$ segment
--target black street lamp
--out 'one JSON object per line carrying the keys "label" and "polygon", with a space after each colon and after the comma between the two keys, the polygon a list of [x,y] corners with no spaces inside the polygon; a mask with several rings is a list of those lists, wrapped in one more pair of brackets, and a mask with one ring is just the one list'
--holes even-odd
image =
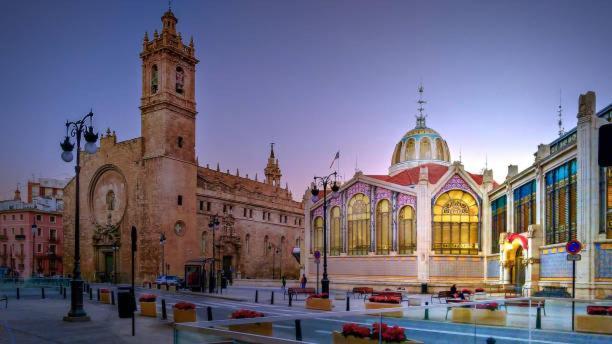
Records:
{"label": "black street lamp", "polygon": [[276,250],[272,251],[273,246],[274,245],[270,244],[268,246],[268,251],[271,252],[272,252],[272,259],[273,257],[272,266],[272,278],[274,281],[275,277],[275,255],[279,254],[279,249],[274,246]]}
{"label": "black street lamp", "polygon": [[34,222],[31,227],[32,239],[32,277],[34,277],[36,276],[35,271],[35,235],[37,231],[36,216],[36,214],[34,214]]}
{"label": "black street lamp", "polygon": [[114,242],[112,247],[113,253],[113,276],[114,284],[117,284],[117,252],[119,248],[117,242]]}
{"label": "black street lamp", "polygon": [[[80,219],[80,188],[79,184],[80,164],[81,142],[82,135],[86,141],[84,149],[88,154],[94,154],[97,150],[96,143],[98,139],[98,134],[93,132],[92,120],[93,114],[91,111],[80,120],[72,122],[66,121],[66,136],[64,140],[60,145],[63,152],[61,156],[63,161],[70,162],[73,160],[73,151],[75,144],[70,142],[70,136],[75,137],[76,141],[75,189],[75,211],[74,220],[75,224],[74,243],[74,263],[73,276],[71,282],[71,307],[68,315],[64,317],[64,321],[89,321],[90,319],[86,313],[83,306],[83,281],[81,277],[80,262],[80,229],[79,225]],[[89,118],[89,127],[85,124]]]}
{"label": "black street lamp", "polygon": [[217,213],[211,217],[208,226],[212,231],[213,237],[212,241],[213,247],[212,267],[210,272],[209,287],[209,293],[215,292],[216,282],[216,275],[215,277],[216,269],[216,252],[215,248],[216,244],[215,239],[215,232],[220,224]]}
{"label": "black street lamp", "polygon": [[323,190],[323,274],[321,282],[322,293],[329,295],[329,282],[327,272],[327,222],[326,218],[327,208],[327,187],[332,182],[331,178],[333,177],[333,184],[330,186],[333,193],[333,197],[336,197],[339,190],[339,187],[337,183],[337,172],[334,172],[324,177],[319,177],[315,176],[312,184],[312,188],[311,192],[313,196],[313,202],[319,201],[318,200],[319,191],[316,184],[319,184]]}
{"label": "black street lamp", "polygon": [[162,251],[162,260],[161,267],[162,267],[161,271],[161,275],[164,276],[165,276],[165,252],[164,248],[166,240],[165,234],[161,232],[160,237],[160,244]]}

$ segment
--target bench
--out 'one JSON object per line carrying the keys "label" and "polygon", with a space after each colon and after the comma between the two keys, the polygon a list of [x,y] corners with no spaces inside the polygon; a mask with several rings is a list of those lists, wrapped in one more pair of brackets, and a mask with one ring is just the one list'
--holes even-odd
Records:
{"label": "bench", "polygon": [[4,301],[5,303],[5,308],[8,308],[8,297],[7,295],[3,295],[1,296],[0,297],[0,302]]}
{"label": "bench", "polygon": [[442,303],[442,300],[444,300],[446,304],[446,300],[450,298],[453,298],[453,294],[449,291],[448,290],[446,291],[441,291],[436,294],[438,295],[435,294],[431,296],[431,302],[433,305],[433,300],[436,299],[437,299],[439,303]]}
{"label": "bench", "polygon": [[297,295],[303,295],[309,296],[315,294],[315,289],[313,288],[287,288],[283,295],[284,299],[286,295],[287,296],[291,296],[292,300],[298,301]]}

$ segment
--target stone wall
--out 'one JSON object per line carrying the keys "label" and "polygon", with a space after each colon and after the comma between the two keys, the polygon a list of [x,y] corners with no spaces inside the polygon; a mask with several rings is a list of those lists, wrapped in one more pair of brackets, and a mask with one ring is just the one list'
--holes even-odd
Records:
{"label": "stone wall", "polygon": [[451,281],[456,278],[461,279],[482,279],[484,275],[483,261],[483,257],[453,256],[434,256],[430,258],[429,266],[430,272],[430,276],[432,280],[444,280]]}

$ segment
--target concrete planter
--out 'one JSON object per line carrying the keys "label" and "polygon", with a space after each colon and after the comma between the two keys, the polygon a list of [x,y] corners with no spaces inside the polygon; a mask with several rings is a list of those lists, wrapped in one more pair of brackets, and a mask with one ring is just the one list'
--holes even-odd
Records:
{"label": "concrete planter", "polygon": [[100,302],[103,303],[110,304],[111,302],[110,292],[105,292],[101,291],[100,294]]}
{"label": "concrete planter", "polygon": [[174,308],[173,307],[173,311],[174,321],[175,323],[190,322],[195,322],[196,320],[196,313],[195,309],[186,310],[182,310]]}
{"label": "concrete planter", "polygon": [[575,330],[578,332],[584,332],[604,334],[612,335],[612,316],[608,315],[575,315]]}
{"label": "concrete planter", "polygon": [[[345,337],[341,332],[334,331],[332,334],[332,343],[335,344],[377,344],[379,340],[368,338],[360,338],[353,336],[349,336]],[[393,343],[405,344],[409,343],[414,344],[422,344],[422,342],[411,340],[409,339],[402,342],[395,342]],[[381,343],[389,343],[384,341]]]}
{"label": "concrete planter", "polygon": [[452,311],[451,319],[453,322],[464,323],[476,324],[481,325],[502,326],[506,326],[506,312],[499,310],[478,309],[470,308],[453,308]]}
{"label": "concrete planter", "polygon": [[[369,301],[365,303],[365,305],[366,309],[370,310],[371,309],[378,309],[393,308],[397,308],[401,307],[401,304],[382,303],[374,302],[369,302]],[[382,313],[382,316],[387,317],[403,317],[403,311],[394,311],[392,312],[388,312]]]}
{"label": "concrete planter", "polygon": [[147,302],[140,301],[141,314],[142,316],[157,317],[156,308],[156,303],[155,301]]}
{"label": "concrete planter", "polygon": [[331,311],[333,307],[332,301],[331,299],[317,298],[308,298],[305,304],[305,308],[310,309],[316,310]]}
{"label": "concrete planter", "polygon": [[273,333],[272,323],[266,322],[260,323],[247,324],[235,325],[229,325],[229,330],[232,331],[247,333],[271,337]]}

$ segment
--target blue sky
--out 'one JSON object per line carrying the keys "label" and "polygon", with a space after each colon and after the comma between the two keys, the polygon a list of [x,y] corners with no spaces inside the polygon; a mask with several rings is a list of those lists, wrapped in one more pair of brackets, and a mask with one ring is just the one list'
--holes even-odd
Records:
{"label": "blue sky", "polygon": [[[561,89],[565,128],[575,127],[578,95],[592,89],[597,93],[597,109],[612,102],[612,83],[610,1],[246,1],[177,1],[172,6],[184,39],[194,38],[199,63],[197,71],[197,153],[201,165],[220,163],[222,169],[262,175],[271,141],[275,143],[284,178],[298,198],[314,175],[326,173],[335,152],[341,150],[341,172],[350,179],[356,166],[367,174],[386,174],[396,142],[415,125],[417,87],[421,79],[425,87],[427,123],[447,140],[453,161],[461,157],[467,170],[478,173],[485,165],[485,155],[497,181],[504,180],[507,164],[518,164],[521,170],[532,163],[537,144],[550,142],[557,137],[556,114]],[[63,136],[65,119],[75,119],[93,108],[98,129],[115,129],[120,141],[140,136],[140,52],[144,32],[161,28],[160,18],[167,7],[167,1],[16,1],[3,3],[2,53],[0,57],[2,116],[0,143],[5,147],[0,166],[0,196],[10,197],[17,183],[24,183],[30,177],[70,177],[74,166],[61,162],[59,143]]]}

